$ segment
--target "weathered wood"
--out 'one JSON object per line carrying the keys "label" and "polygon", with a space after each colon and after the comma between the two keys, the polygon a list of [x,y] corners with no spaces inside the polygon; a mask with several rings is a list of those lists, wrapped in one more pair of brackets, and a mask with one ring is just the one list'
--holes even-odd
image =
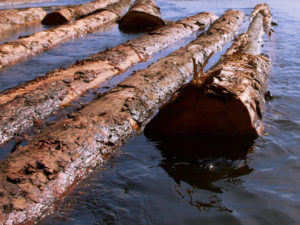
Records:
{"label": "weathered wood", "polygon": [[30,25],[34,23],[39,23],[43,18],[46,14],[45,10],[41,8],[29,8],[27,9],[19,10],[15,9],[1,10],[0,13],[0,32],[5,32],[12,29],[16,29],[21,27]]}
{"label": "weathered wood", "polygon": [[230,10],[214,23],[207,33],[200,36],[195,41],[153,64],[146,69],[136,72],[130,77],[80,111],[73,114],[72,118],[57,123],[50,126],[24,147],[19,147],[5,160],[0,163],[0,223],[11,224],[29,221],[35,219],[47,210],[51,210],[54,203],[67,193],[68,189],[85,176],[91,168],[103,163],[126,139],[138,132],[153,115],[157,108],[162,104],[183,84],[191,78],[192,72],[191,56],[202,62],[212,52],[220,50],[226,43],[232,39],[243,19],[243,12]]}
{"label": "weathered wood", "polygon": [[192,82],[183,87],[171,101],[162,108],[158,114],[148,125],[145,131],[148,137],[159,138],[182,134],[229,135],[243,135],[251,138],[255,138],[263,132],[262,116],[264,112],[264,94],[266,90],[271,63],[267,56],[261,55],[262,37],[265,26],[265,31],[269,30],[268,25],[264,25],[264,16],[267,11],[269,12],[265,15],[269,18],[270,12],[264,4],[263,12],[258,10],[252,21],[247,32],[239,36],[231,48],[228,49],[225,55],[221,57],[220,61],[215,65],[205,74],[196,72]]}
{"label": "weathered wood", "polygon": [[57,11],[51,12],[46,15],[42,21],[42,24],[47,25],[59,25],[71,22],[78,19],[82,18],[102,9],[110,5],[118,2],[120,0],[96,0],[98,1],[93,1],[89,3],[81,5],[77,5],[72,7],[65,8]]}
{"label": "weathered wood", "polygon": [[166,25],[165,21],[161,19],[161,17],[160,8],[156,6],[155,1],[156,0],[136,0],[134,4],[125,15],[121,20],[119,24],[119,28],[122,30],[129,31],[147,31],[156,29],[165,25]]}
{"label": "weathered wood", "polygon": [[0,45],[0,69],[5,66],[10,65],[19,61],[35,55],[39,53],[47,50],[53,47],[66,42],[74,38],[80,37],[89,33],[93,32],[110,23],[112,23],[119,19],[126,7],[130,2],[132,0],[120,0],[119,2],[110,6],[105,10],[76,21],[74,23],[70,24],[63,25],[52,29],[35,33],[27,37],[22,37],[17,40]]}
{"label": "weathered wood", "polygon": [[60,69],[19,86],[3,92],[0,95],[0,143],[5,141],[12,137],[14,134],[21,133],[29,127],[33,125],[35,120],[42,119],[61,107],[69,103],[88,89],[98,86],[101,83],[114,76],[119,74],[138,62],[145,61],[154,54],[199,30],[203,30],[219,17],[212,13],[201,13],[184,19],[172,25],[167,26],[147,35],[142,36],[110,49],[91,56],[90,58],[79,62],[65,69]]}

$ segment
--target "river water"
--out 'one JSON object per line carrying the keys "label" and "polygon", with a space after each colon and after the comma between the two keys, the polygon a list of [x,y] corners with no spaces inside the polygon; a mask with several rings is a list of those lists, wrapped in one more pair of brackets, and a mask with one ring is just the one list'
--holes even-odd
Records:
{"label": "river water", "polygon": [[[272,0],[264,2],[269,4],[278,26],[274,27],[275,32],[270,39],[265,38],[264,52],[271,57],[273,65],[268,87],[274,98],[266,103],[266,112],[264,116],[265,134],[251,143],[240,140],[229,140],[192,137],[176,140],[161,142],[153,141],[142,135],[133,138],[120,148],[119,154],[102,168],[98,168],[83,181],[64,199],[55,212],[38,223],[42,225],[59,224],[77,225],[96,224],[162,224],[166,225],[185,224],[250,224],[272,225],[279,224],[300,224],[300,78],[300,0]],[[59,66],[66,66],[81,58],[134,37],[134,35],[120,33],[115,27],[103,33],[93,34],[63,45],[10,68],[0,73],[0,82],[2,90],[23,82]],[[207,1],[159,0],[158,4],[161,8],[163,18],[175,20],[204,11],[212,11],[220,16],[228,8],[239,9],[248,15],[256,4],[262,2],[254,0],[213,0]],[[73,1],[59,1],[59,3],[71,4]],[[217,55],[210,64],[217,60]]]}

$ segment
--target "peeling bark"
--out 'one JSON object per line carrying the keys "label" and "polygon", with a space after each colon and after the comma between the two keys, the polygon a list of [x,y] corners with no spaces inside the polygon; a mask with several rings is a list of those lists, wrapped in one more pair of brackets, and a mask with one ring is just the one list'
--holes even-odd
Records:
{"label": "peeling bark", "polygon": [[[183,87],[171,101],[163,107],[155,118],[148,125],[145,132],[147,136],[156,139],[181,134],[229,135],[246,136],[252,139],[262,134],[263,130],[262,118],[264,111],[264,95],[266,90],[271,64],[269,58],[265,55],[261,55],[262,39],[263,32],[269,32],[265,27],[264,16],[269,18],[270,12],[264,3],[263,8],[264,12],[261,12],[257,6],[253,12],[257,12],[252,20],[247,33],[241,34],[227,51],[225,55],[221,57],[220,61],[209,70],[206,74],[196,75],[192,82]],[[267,10],[268,14],[264,14]]]}
{"label": "peeling bark", "polygon": [[14,134],[21,133],[33,125],[35,120],[42,119],[70,102],[90,88],[96,87],[110,78],[121,73],[138,62],[145,61],[154,54],[199,30],[203,30],[219,17],[212,13],[202,13],[183,19],[172,25],[167,26],[149,34],[132,40],[108,50],[96,54],[65,69],[60,69],[14,88],[5,91],[0,94],[0,144],[12,137]]}
{"label": "peeling bark", "polygon": [[162,104],[183,84],[191,78],[192,72],[191,56],[202,62],[212,52],[220,50],[226,43],[232,39],[243,19],[243,13],[239,11],[228,10],[223,17],[215,22],[206,34],[202,35],[188,45],[174,52],[143,70],[136,72],[130,77],[77,113],[70,118],[52,125],[46,129],[26,146],[17,148],[8,158],[0,163],[0,222],[7,224],[12,224],[30,221],[40,216],[46,211],[53,210],[54,202],[62,198],[72,186],[88,174],[90,169],[104,162],[126,139],[140,131],[158,108]]}
{"label": "peeling bark", "polygon": [[120,21],[119,26],[120,29],[126,31],[140,31],[138,32],[153,30],[166,25],[165,21],[161,19],[161,17],[160,8],[156,6],[155,1],[156,0],[136,0],[134,4]]}
{"label": "peeling bark", "polygon": [[86,4],[73,6],[73,7],[64,8],[54,12],[48,13],[42,21],[42,24],[47,25],[59,25],[71,22],[73,21],[89,15],[93,13],[102,9],[107,6],[118,2],[120,0],[98,0]]}
{"label": "peeling bark", "polygon": [[5,66],[10,65],[19,61],[35,55],[39,53],[47,50],[53,47],[66,42],[74,38],[77,38],[100,29],[103,26],[114,22],[119,19],[128,4],[129,4],[130,0],[120,0],[119,2],[110,6],[105,10],[76,21],[73,23],[64,25],[48,30],[35,33],[29,36],[20,38],[17,40],[0,45],[0,69]]}

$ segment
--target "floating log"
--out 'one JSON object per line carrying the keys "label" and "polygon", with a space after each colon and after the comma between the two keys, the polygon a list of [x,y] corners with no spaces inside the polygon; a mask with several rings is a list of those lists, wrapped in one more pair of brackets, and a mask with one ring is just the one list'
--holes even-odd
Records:
{"label": "floating log", "polygon": [[265,14],[269,19],[270,11],[266,4],[262,4],[259,9],[255,8],[255,15],[247,33],[240,35],[232,46],[220,60],[216,65],[205,74],[202,66],[198,73],[196,67],[193,81],[182,88],[173,98],[170,102],[163,107],[158,114],[147,126],[145,130],[146,135],[155,139],[160,138],[167,138],[174,135],[192,135],[197,134],[204,135],[243,135],[251,138],[255,138],[263,132],[263,127],[262,118],[264,111],[264,94],[266,90],[271,63],[267,56],[261,54],[262,38],[264,31],[269,31],[269,21],[264,18]]}
{"label": "floating log", "polygon": [[156,0],[136,0],[134,4],[120,21],[119,26],[120,29],[126,31],[140,31],[138,32],[153,30],[166,25],[165,21],[161,19],[161,17],[160,8],[156,6],[155,1]]}
{"label": "floating log", "polygon": [[110,5],[118,2],[120,0],[96,0],[98,1],[93,1],[89,3],[81,5],[77,5],[72,7],[65,8],[60,10],[48,13],[42,21],[43,26],[44,25],[59,25],[71,22],[78,19],[82,18],[102,9]]}
{"label": "floating log", "polygon": [[27,8],[29,9],[24,9],[20,10],[16,9],[1,10],[0,13],[0,32],[4,32],[12,29],[16,29],[21,27],[24,26],[28,26],[33,24],[34,23],[38,23],[43,19],[46,14],[45,10],[41,8]]}
{"label": "floating log", "polygon": [[95,100],[89,105],[73,115],[69,118],[48,127],[40,134],[23,147],[19,146],[8,158],[0,162],[0,223],[7,224],[23,223],[35,220],[46,212],[53,210],[54,203],[61,199],[75,184],[88,174],[91,169],[105,161],[122,143],[141,129],[159,107],[164,102],[183,84],[191,78],[192,72],[192,66],[191,57],[196,58],[198,62],[202,62],[210,53],[221,49],[226,43],[232,39],[243,19],[243,12],[230,10],[214,23],[207,33],[200,36],[195,41],[153,64],[146,69],[136,72],[131,76],[107,93]]}
{"label": "floating log", "polygon": [[119,74],[138,62],[145,61],[154,54],[199,30],[203,30],[219,17],[212,13],[202,13],[183,19],[172,25],[167,26],[152,33],[132,40],[108,50],[96,54],[85,60],[78,62],[71,66],[65,69],[60,69],[19,86],[3,92],[0,95],[0,144],[12,137],[14,134],[21,133],[33,125],[35,120],[39,120],[51,114],[52,112],[69,103],[88,89],[95,87],[112,77]]}
{"label": "floating log", "polygon": [[93,32],[110,23],[112,23],[119,19],[126,7],[130,2],[132,0],[120,0],[119,2],[110,6],[105,10],[76,21],[73,23],[64,25],[48,30],[35,33],[27,37],[22,37],[17,40],[0,45],[0,69],[5,66],[10,65],[19,61],[35,55],[39,53],[47,50],[53,47],[66,42],[74,38],[80,37],[89,33]]}

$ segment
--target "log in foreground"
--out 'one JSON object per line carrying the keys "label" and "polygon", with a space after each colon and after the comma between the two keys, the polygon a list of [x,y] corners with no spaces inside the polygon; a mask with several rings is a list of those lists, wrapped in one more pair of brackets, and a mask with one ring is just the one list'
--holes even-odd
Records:
{"label": "log in foreground", "polygon": [[12,9],[4,10],[0,11],[0,32],[4,32],[12,29],[16,29],[21,27],[24,26],[28,26],[33,24],[34,23],[38,23],[43,19],[46,14],[45,10],[41,8],[27,8],[29,9],[24,9],[20,10],[16,9]]}
{"label": "log in foreground", "polygon": [[145,130],[146,135],[154,139],[163,138],[170,136],[182,134],[189,135],[195,134],[216,135],[229,135],[246,136],[250,138],[255,138],[263,132],[263,127],[262,118],[264,111],[264,97],[271,65],[269,58],[265,55],[261,55],[262,37],[264,31],[270,30],[269,23],[264,17],[265,14],[270,19],[270,10],[263,5],[262,10],[255,10],[256,14],[247,32],[239,36],[235,42],[221,58],[219,62],[210,69],[206,74],[200,68],[200,72],[195,72],[194,79],[177,93],[170,102],[163,107],[158,114],[147,126]]}
{"label": "log in foreground", "polygon": [[57,11],[48,13],[44,18],[42,21],[42,24],[47,25],[59,25],[71,22],[72,21],[76,20],[89,15],[95,12],[96,11],[100,10],[107,6],[118,2],[120,0],[98,0],[86,4],[73,6],[73,7],[64,8]]}
{"label": "log in foreground", "polygon": [[243,19],[243,12],[230,10],[212,25],[207,34],[203,34],[195,41],[153,64],[146,69],[136,72],[130,77],[80,111],[73,114],[72,118],[64,120],[50,126],[23,147],[19,146],[9,157],[0,163],[0,222],[6,224],[12,224],[30,221],[40,217],[44,212],[53,210],[54,202],[62,198],[74,184],[87,175],[90,169],[104,162],[127,139],[141,129],[159,107],[164,102],[183,84],[191,78],[192,72],[191,56],[202,62],[212,52],[220,50],[226,43],[232,39]]}
{"label": "log in foreground", "polygon": [[19,86],[3,92],[0,95],[0,143],[2,143],[10,138],[15,134],[20,134],[33,125],[35,120],[39,120],[51,114],[52,112],[69,103],[90,88],[95,87],[112,77],[121,73],[138,62],[145,61],[154,54],[199,30],[203,30],[219,17],[212,13],[202,13],[183,19],[172,25],[167,26],[147,35],[142,36],[100,53],[96,54],[65,69],[60,69]]}
{"label": "log in foreground", "polygon": [[126,31],[140,31],[138,32],[153,30],[163,26],[166,25],[165,21],[161,19],[161,17],[160,8],[156,6],[155,1],[156,0],[136,0],[134,4],[120,21],[119,26],[120,29]]}
{"label": "log in foreground", "polygon": [[0,45],[0,69],[5,66],[10,65],[19,61],[35,55],[39,53],[47,50],[53,47],[66,42],[74,38],[80,37],[89,33],[93,32],[110,23],[112,23],[119,19],[122,15],[126,7],[127,7],[131,0],[120,0],[118,3],[111,5],[101,12],[97,13],[76,21],[73,23],[64,25],[48,30],[35,33],[27,37],[22,37],[17,40]]}

